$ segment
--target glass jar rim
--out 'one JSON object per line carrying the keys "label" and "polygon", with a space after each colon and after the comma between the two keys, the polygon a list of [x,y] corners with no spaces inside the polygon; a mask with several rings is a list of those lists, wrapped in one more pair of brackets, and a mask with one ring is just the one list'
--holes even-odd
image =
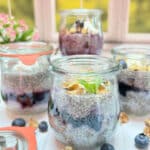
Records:
{"label": "glass jar rim", "polygon": [[[93,75],[102,74],[106,74],[119,71],[120,68],[119,63],[110,58],[104,57],[97,55],[72,55],[70,56],[62,56],[64,57],[54,59],[51,64],[52,66],[52,71],[62,74],[66,74],[83,75]],[[98,63],[97,64],[100,68],[101,66],[101,70],[93,71],[88,71],[88,70],[84,72],[79,72],[79,70],[73,71],[70,70],[65,68],[69,63],[76,63],[77,66],[77,62],[78,63],[82,65],[82,63],[89,63],[89,62],[94,64],[91,65],[97,65],[94,63]],[[105,68],[102,69],[102,67],[103,67]]]}
{"label": "glass jar rim", "polygon": [[52,53],[52,48],[48,43],[44,42],[35,41],[32,41],[28,42],[19,42],[4,44],[0,45],[0,56],[14,57],[21,56],[26,55],[24,56],[30,55],[34,55],[38,54],[43,55]]}
{"label": "glass jar rim", "polygon": [[69,15],[88,15],[86,14],[93,15],[101,15],[103,11],[99,9],[65,9],[67,10],[62,10],[61,9],[60,14],[64,16]]}
{"label": "glass jar rim", "polygon": [[124,44],[113,48],[111,51],[113,55],[120,55],[125,56],[129,58],[139,59],[142,58],[146,58],[146,57],[150,58],[150,45],[144,46],[146,45],[139,45],[137,44],[135,45]]}
{"label": "glass jar rim", "polygon": [[33,65],[36,61],[38,57],[45,55],[49,55],[53,53],[52,49],[48,43],[44,42],[35,42],[31,41],[33,42],[20,42],[5,44],[0,46],[0,57],[17,58],[22,61],[25,65]]}

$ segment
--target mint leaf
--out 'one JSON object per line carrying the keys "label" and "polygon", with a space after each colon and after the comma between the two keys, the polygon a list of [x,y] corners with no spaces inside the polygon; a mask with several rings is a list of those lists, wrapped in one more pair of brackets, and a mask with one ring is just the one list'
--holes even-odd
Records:
{"label": "mint leaf", "polygon": [[88,82],[86,80],[80,79],[79,82],[80,84],[84,86],[84,87],[88,93],[91,93],[90,87]]}
{"label": "mint leaf", "polygon": [[88,82],[88,81],[81,79],[79,81],[80,84],[83,85],[87,92],[92,94],[96,94],[99,87],[102,83],[104,81],[100,78],[96,78],[95,80],[91,81]]}

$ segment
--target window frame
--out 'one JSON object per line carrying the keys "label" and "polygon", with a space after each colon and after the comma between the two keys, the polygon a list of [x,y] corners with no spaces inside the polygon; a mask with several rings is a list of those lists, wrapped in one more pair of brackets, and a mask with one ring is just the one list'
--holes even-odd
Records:
{"label": "window frame", "polygon": [[[130,33],[128,32],[129,22],[129,16],[130,0],[110,0],[108,8],[108,31],[106,32],[104,32],[104,42],[109,43],[149,43],[150,41],[150,34],[146,33]],[[56,22],[55,17],[56,5],[56,1],[54,0],[34,0],[34,5],[35,23],[37,28],[38,28],[41,40],[53,42],[58,42],[58,34],[56,31]]]}

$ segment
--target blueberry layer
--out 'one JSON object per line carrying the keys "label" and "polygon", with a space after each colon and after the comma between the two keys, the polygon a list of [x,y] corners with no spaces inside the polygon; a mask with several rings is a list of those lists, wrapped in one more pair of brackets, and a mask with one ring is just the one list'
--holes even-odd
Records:
{"label": "blueberry layer", "polygon": [[120,82],[119,80],[119,92],[122,96],[126,96],[127,92],[131,91],[136,92],[148,92],[148,90],[144,90],[136,87],[135,88],[133,84],[132,86],[127,84],[123,82]]}
{"label": "blueberry layer", "polygon": [[19,104],[23,107],[21,108],[31,107],[36,104],[40,103],[44,101],[47,101],[48,102],[50,95],[50,91],[48,90],[44,90],[46,91],[40,91],[29,93],[24,93],[20,95],[19,95],[15,93],[0,92],[2,93],[2,97],[4,101],[8,102],[9,101],[15,101],[19,103],[21,103]]}
{"label": "blueberry layer", "polygon": [[88,126],[96,131],[99,131],[101,128],[103,119],[104,119],[102,115],[91,112],[90,114],[84,117],[80,118],[73,119],[75,118],[71,117],[73,116],[71,115],[66,112],[59,112],[58,108],[53,105],[53,107],[51,107],[51,111],[52,115],[56,117],[60,117],[62,119],[62,123],[65,124],[71,124],[73,128],[77,128],[83,126],[83,125],[87,125]]}

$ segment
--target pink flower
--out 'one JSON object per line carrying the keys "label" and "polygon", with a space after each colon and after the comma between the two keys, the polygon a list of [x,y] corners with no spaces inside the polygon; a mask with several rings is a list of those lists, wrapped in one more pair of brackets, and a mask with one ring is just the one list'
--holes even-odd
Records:
{"label": "pink flower", "polygon": [[9,16],[3,13],[0,13],[0,21],[4,23],[4,24],[8,23],[9,19]]}
{"label": "pink flower", "polygon": [[23,20],[19,20],[19,24],[23,31],[29,30],[28,29],[28,27],[25,21],[22,19]]}
{"label": "pink flower", "polygon": [[16,36],[16,32],[13,28],[9,27],[7,28],[6,29],[6,34],[9,38],[11,42],[15,40]]}
{"label": "pink flower", "polygon": [[39,34],[36,30],[35,33],[33,35],[32,40],[36,41],[39,40]]}
{"label": "pink flower", "polygon": [[34,35],[33,33],[33,29],[29,29],[28,26],[24,20],[16,21],[14,17],[10,17],[6,14],[2,13],[0,13],[0,30],[1,28],[0,33],[1,31],[0,43],[6,43],[18,41],[25,41],[33,39],[33,40],[37,40],[39,39],[39,35],[38,32],[34,32]]}

